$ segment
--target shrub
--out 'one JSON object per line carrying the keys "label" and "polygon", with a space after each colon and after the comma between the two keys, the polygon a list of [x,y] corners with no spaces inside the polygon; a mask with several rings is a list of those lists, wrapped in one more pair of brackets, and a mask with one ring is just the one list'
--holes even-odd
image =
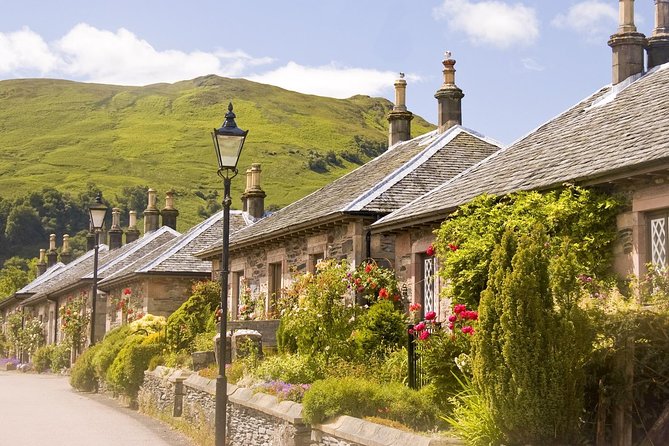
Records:
{"label": "shrub", "polygon": [[196,335],[191,348],[192,351],[214,351],[214,339],[213,339],[216,334],[215,332],[208,331]]}
{"label": "shrub", "polygon": [[214,331],[214,315],[220,300],[220,283],[212,281],[197,282],[193,287],[193,294],[167,319],[168,341],[169,346],[172,351],[192,348],[193,342],[198,334],[209,331]]}
{"label": "shrub", "polygon": [[77,390],[85,392],[93,392],[97,390],[98,382],[93,363],[93,359],[100,348],[100,343],[85,350],[81,356],[76,361],[73,365],[70,376],[70,385]]}
{"label": "shrub", "polygon": [[66,343],[57,344],[51,351],[50,356],[50,366],[52,371],[57,372],[70,367],[70,363],[71,347]]}
{"label": "shrub", "polygon": [[131,334],[131,329],[130,325],[123,325],[114,329],[107,333],[102,341],[98,344],[100,347],[96,351],[92,359],[92,364],[95,369],[96,376],[101,379],[105,379],[108,369],[118,354],[127,338]]}
{"label": "shrub", "polygon": [[38,373],[42,373],[50,369],[51,365],[51,353],[55,346],[53,344],[49,344],[41,347],[36,350],[32,357],[32,363],[34,368]]}
{"label": "shrub", "polygon": [[362,378],[330,378],[313,383],[303,399],[303,417],[309,423],[321,423],[336,416],[345,415],[356,417],[377,416],[397,421],[417,430],[433,430],[438,422],[435,417],[433,402],[429,389],[418,391],[411,390],[399,383],[381,384]]}
{"label": "shrub", "polygon": [[107,375],[107,380],[115,389],[132,398],[136,397],[138,391],[144,379],[144,373],[148,368],[149,363],[152,358],[161,352],[163,347],[161,344],[154,343],[144,344],[144,338],[135,335],[132,339],[128,340],[123,347],[108,370]]}
{"label": "shrub", "polygon": [[269,357],[259,364],[257,368],[252,372],[257,378],[268,381],[282,381],[286,383],[297,384],[306,384],[311,383],[323,377],[322,367],[315,358],[297,354],[286,354]]}
{"label": "shrub", "polygon": [[371,356],[383,357],[388,350],[395,350],[406,341],[406,318],[403,313],[397,309],[393,303],[387,300],[380,300],[369,308],[369,310],[359,318],[357,333],[355,338],[366,357]]}

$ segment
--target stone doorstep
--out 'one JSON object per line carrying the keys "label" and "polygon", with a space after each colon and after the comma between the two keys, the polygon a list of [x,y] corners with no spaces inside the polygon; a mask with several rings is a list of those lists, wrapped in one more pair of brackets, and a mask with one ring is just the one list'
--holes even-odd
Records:
{"label": "stone doorstep", "polygon": [[338,438],[367,446],[403,446],[407,445],[418,446],[461,446],[465,444],[458,439],[440,438],[431,438],[403,431],[390,427],[377,424],[364,420],[348,416],[341,416],[330,423],[312,425],[312,429]]}

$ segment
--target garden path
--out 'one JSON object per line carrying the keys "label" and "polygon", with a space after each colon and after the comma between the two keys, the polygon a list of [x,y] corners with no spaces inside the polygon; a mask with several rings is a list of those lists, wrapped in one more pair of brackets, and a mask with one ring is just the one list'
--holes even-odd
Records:
{"label": "garden path", "polygon": [[191,446],[192,444],[186,437],[158,421],[130,409],[122,407],[116,402],[101,395],[78,393],[70,387],[67,377],[56,375],[26,374],[14,371],[10,372],[0,371],[0,445],[25,446],[38,446],[42,445],[57,446]]}

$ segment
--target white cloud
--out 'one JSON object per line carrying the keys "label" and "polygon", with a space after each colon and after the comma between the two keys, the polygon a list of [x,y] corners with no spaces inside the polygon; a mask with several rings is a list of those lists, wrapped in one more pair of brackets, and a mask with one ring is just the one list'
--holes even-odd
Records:
{"label": "white cloud", "polygon": [[521,62],[522,62],[524,68],[531,71],[544,71],[545,67],[535,60],[531,58],[523,58]]}
{"label": "white cloud", "polygon": [[219,50],[214,52],[166,50],[160,51],[128,30],[122,28],[115,32],[100,30],[87,24],[78,24],[59,40],[48,44],[39,35],[27,28],[11,33],[0,33],[0,75],[19,76],[32,75],[73,78],[82,81],[128,85],[143,85],[161,82],[173,82],[210,74],[225,76],[239,76],[249,68],[271,63],[272,59],[267,57],[255,58],[241,51],[231,51]]}
{"label": "white cloud", "polygon": [[477,2],[466,0],[443,0],[442,4],[433,11],[435,19],[446,20],[453,31],[463,32],[474,44],[483,45],[489,45],[504,49],[517,45],[528,45],[536,41],[539,36],[539,22],[535,9],[518,3],[512,5],[501,1],[491,0]]}
{"label": "white cloud", "polygon": [[19,75],[24,72],[36,70],[41,73],[47,73],[53,69],[58,65],[59,61],[57,56],[52,54],[46,42],[37,34],[32,31],[29,28],[25,27],[18,31],[11,33],[0,33],[0,74],[9,73],[14,73]]}
{"label": "white cloud", "polygon": [[[355,94],[378,95],[393,88],[394,81],[399,77],[397,73],[389,71],[381,71],[369,69],[340,67],[335,64],[316,67],[303,66],[291,61],[284,66],[271,71],[246,77],[250,80],[273,85],[298,92],[340,98],[347,98]],[[420,77],[413,75],[407,75],[407,80],[414,81],[419,81]]]}
{"label": "white cloud", "polygon": [[551,21],[552,25],[558,28],[569,29],[573,30],[585,36],[590,41],[597,42],[601,42],[603,36],[611,34],[615,32],[618,22],[618,10],[617,5],[606,3],[600,0],[587,0],[571,6],[566,14],[559,14]]}

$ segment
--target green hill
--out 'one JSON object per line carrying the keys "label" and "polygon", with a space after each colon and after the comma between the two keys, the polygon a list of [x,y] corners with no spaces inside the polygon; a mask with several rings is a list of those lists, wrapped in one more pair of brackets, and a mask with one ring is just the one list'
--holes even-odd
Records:
{"label": "green hill", "polygon": [[[213,190],[221,191],[222,185],[217,175],[210,132],[221,125],[229,101],[233,102],[238,125],[250,131],[240,162],[240,176],[233,180],[233,207],[241,207],[240,197],[245,183],[242,173],[253,162],[261,162],[267,206],[285,206],[351,170],[374,155],[387,140],[387,114],[392,104],[385,99],[356,96],[343,100],[301,94],[244,80],[208,76],[172,84],[158,84],[141,87],[116,86],[43,79],[0,81],[0,197],[11,199],[49,186],[74,195],[86,190],[91,183],[100,188],[113,205],[123,187],[147,185],[157,190],[161,207],[165,191],[173,188],[177,194],[176,206],[180,211],[179,230],[184,230],[202,220],[196,210],[207,203],[203,197]],[[421,134],[435,127],[417,116],[413,123],[414,134]]]}

